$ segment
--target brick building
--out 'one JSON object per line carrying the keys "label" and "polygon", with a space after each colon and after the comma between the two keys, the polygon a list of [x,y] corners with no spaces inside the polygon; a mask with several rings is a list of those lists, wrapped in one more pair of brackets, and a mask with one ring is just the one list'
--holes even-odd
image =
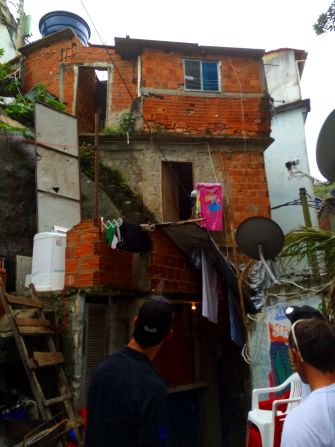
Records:
{"label": "brick building", "polygon": [[[93,144],[95,112],[99,111],[101,126],[115,131],[98,135],[102,165],[119,171],[146,208],[151,211],[157,223],[185,220],[191,215],[189,196],[197,182],[221,182],[224,187],[224,229],[212,235],[219,247],[232,261],[232,234],[242,220],[253,215],[269,216],[269,200],[262,152],[270,145],[270,107],[262,59],[264,50],[201,46],[196,44],[116,38],[114,46],[83,45],[69,27],[21,48],[23,91],[28,91],[37,83],[44,83],[50,92],[66,104],[67,112],[77,117],[80,143]],[[245,395],[248,391],[249,372],[240,355],[241,348],[232,342],[228,298],[224,293],[219,306],[219,321],[217,326],[200,317],[201,277],[179,244],[160,227],[150,234],[152,251],[148,253],[116,252],[105,245],[99,221],[91,219],[77,224],[68,234],[66,262],[66,286],[72,319],[70,326],[74,348],[69,356],[73,361],[73,382],[81,403],[85,404],[88,380],[93,368],[105,356],[127,342],[131,330],[130,321],[142,299],[150,293],[161,293],[172,299],[176,309],[175,336],[157,360],[157,367],[167,381],[170,389],[171,429],[174,445],[225,446],[242,445],[246,410]],[[125,112],[130,112],[135,120],[126,137],[117,132]],[[107,80],[99,80],[101,71],[105,72]],[[234,300],[239,309],[239,299],[237,293]]]}

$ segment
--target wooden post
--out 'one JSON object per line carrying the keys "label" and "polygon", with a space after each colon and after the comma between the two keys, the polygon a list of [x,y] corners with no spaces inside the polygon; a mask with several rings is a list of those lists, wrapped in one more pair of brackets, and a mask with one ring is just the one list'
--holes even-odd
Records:
{"label": "wooden post", "polygon": [[95,218],[98,219],[100,218],[99,207],[99,174],[99,114],[95,112],[95,134],[94,138],[95,152]]}

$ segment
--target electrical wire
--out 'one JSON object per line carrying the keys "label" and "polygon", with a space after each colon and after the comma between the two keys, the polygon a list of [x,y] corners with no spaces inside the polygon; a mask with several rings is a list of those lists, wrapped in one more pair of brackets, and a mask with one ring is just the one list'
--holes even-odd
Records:
{"label": "electrical wire", "polygon": [[242,127],[244,142],[244,148],[246,152],[247,150],[247,144],[245,126],[245,117],[243,101],[243,92],[241,83],[238,76],[235,68],[231,60],[231,58],[228,58],[230,64],[234,72],[236,78],[239,85],[240,91],[240,97],[241,111],[242,123]]}

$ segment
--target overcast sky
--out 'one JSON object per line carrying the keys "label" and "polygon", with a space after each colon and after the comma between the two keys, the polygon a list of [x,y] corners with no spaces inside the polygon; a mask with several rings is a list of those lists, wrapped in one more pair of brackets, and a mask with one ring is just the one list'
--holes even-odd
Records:
{"label": "overcast sky", "polygon": [[[321,127],[326,117],[335,107],[335,90],[334,86],[335,74],[335,32],[320,36],[316,36],[313,30],[313,25],[320,14],[328,9],[332,0],[234,0],[230,1],[216,0],[199,1],[195,0],[170,0],[165,2],[154,0],[133,0],[113,2],[112,0],[82,0],[104,42],[113,46],[115,37],[124,37],[128,35],[133,38],[179,41],[228,47],[242,47],[272,50],[285,47],[306,50],[308,55],[302,80],[302,99],[311,98],[311,109],[306,122],[306,137],[311,171],[312,175],[322,179],[316,165],[315,156],[316,141]],[[39,39],[38,23],[41,17],[48,12],[58,10],[72,11],[84,18],[90,26],[92,34],[90,43],[102,44],[90,19],[87,15],[80,0],[25,0],[25,12],[33,17],[32,29],[33,33],[32,40]],[[11,0],[15,3],[19,0]]]}

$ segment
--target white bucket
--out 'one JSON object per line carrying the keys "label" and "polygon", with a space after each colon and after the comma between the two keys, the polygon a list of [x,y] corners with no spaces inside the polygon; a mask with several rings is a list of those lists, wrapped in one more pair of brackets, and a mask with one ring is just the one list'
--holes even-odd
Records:
{"label": "white bucket", "polygon": [[34,238],[32,264],[31,282],[34,284],[36,291],[55,291],[64,289],[65,265],[66,234],[46,232],[36,234]]}

